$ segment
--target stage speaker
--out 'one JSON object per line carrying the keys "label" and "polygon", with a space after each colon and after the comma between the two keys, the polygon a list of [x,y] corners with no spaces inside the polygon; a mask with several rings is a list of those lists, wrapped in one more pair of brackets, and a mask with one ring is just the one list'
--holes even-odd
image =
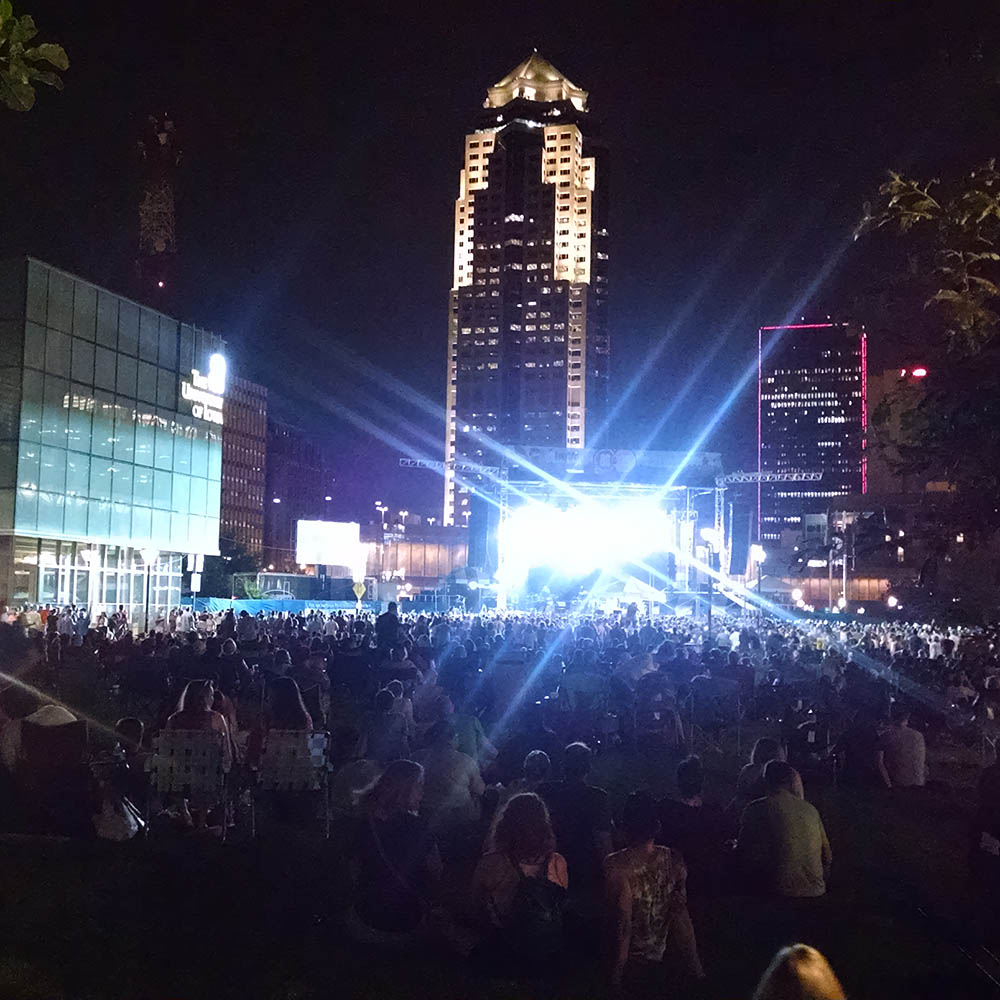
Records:
{"label": "stage speaker", "polygon": [[730,556],[729,575],[744,575],[747,570],[751,540],[751,525],[754,508],[749,498],[736,500],[730,504]]}
{"label": "stage speaker", "polygon": [[468,554],[467,565],[475,568],[488,580],[495,574],[497,567],[497,534],[499,522],[499,509],[495,499],[479,494],[471,494],[469,507],[470,513],[468,528]]}

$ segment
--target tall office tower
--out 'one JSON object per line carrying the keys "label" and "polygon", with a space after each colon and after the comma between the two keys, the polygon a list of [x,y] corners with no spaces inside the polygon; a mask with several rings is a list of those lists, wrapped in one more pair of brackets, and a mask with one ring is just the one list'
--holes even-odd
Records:
{"label": "tall office tower", "polygon": [[143,134],[137,144],[140,163],[139,220],[138,256],[136,262],[137,294],[145,302],[161,305],[173,297],[176,268],[177,240],[175,207],[177,172],[181,157],[174,124],[168,115],[148,116]]}
{"label": "tall office tower", "polygon": [[266,459],[263,546],[265,563],[278,572],[297,572],[295,559],[298,520],[329,520],[334,484],[332,470],[324,450],[317,441],[317,436],[268,413],[266,421]]}
{"label": "tall office tower", "polygon": [[263,556],[264,532],[265,477],[267,441],[268,389],[243,378],[230,375],[227,399],[227,417],[222,436],[222,477],[220,527],[220,538],[234,541],[259,560]]}
{"label": "tall office tower", "polygon": [[763,540],[779,540],[784,529],[802,530],[806,515],[825,513],[833,497],[867,492],[866,447],[867,413],[867,336],[863,328],[847,322],[831,321],[760,327],[758,338],[758,471],[767,473],[822,472],[821,481],[762,484],[758,490],[758,537]]}
{"label": "tall office tower", "polygon": [[449,312],[444,524],[465,523],[471,507],[467,486],[482,478],[468,472],[469,465],[498,466],[502,447],[537,446],[583,449],[601,425],[606,411],[609,353],[607,322],[608,212],[606,153],[595,140],[587,109],[587,94],[535,52],[492,88],[466,140],[455,211],[454,268]]}

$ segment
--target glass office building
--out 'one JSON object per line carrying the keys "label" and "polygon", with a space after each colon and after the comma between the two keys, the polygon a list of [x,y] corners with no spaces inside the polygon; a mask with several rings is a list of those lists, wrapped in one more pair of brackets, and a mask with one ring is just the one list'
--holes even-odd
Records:
{"label": "glass office building", "polygon": [[151,611],[179,604],[184,555],[218,553],[225,367],[221,339],[30,258],[0,263],[0,604],[46,603],[87,605],[94,612],[126,604],[138,622],[148,604]]}

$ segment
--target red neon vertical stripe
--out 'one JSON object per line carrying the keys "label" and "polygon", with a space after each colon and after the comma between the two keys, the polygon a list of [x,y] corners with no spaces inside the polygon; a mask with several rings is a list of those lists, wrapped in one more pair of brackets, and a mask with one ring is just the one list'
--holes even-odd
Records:
{"label": "red neon vertical stripe", "polygon": [[867,334],[862,330],[861,337],[861,416],[862,438],[861,446],[862,450],[861,461],[861,490],[863,494],[867,492],[867,433],[868,423],[867,400]]}
{"label": "red neon vertical stripe", "polygon": [[[762,472],[762,343],[763,327],[758,330],[758,451],[758,473]],[[761,532],[761,484],[758,480],[757,487],[757,541],[760,542]]]}

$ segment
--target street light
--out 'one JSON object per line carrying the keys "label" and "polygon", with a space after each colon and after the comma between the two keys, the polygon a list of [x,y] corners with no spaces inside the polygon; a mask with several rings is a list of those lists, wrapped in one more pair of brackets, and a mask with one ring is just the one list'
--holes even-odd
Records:
{"label": "street light", "polygon": [[151,573],[153,564],[159,559],[160,553],[158,549],[152,548],[144,548],[140,550],[140,555],[144,562],[146,571],[145,596],[144,634],[148,633],[149,610],[151,582]]}

